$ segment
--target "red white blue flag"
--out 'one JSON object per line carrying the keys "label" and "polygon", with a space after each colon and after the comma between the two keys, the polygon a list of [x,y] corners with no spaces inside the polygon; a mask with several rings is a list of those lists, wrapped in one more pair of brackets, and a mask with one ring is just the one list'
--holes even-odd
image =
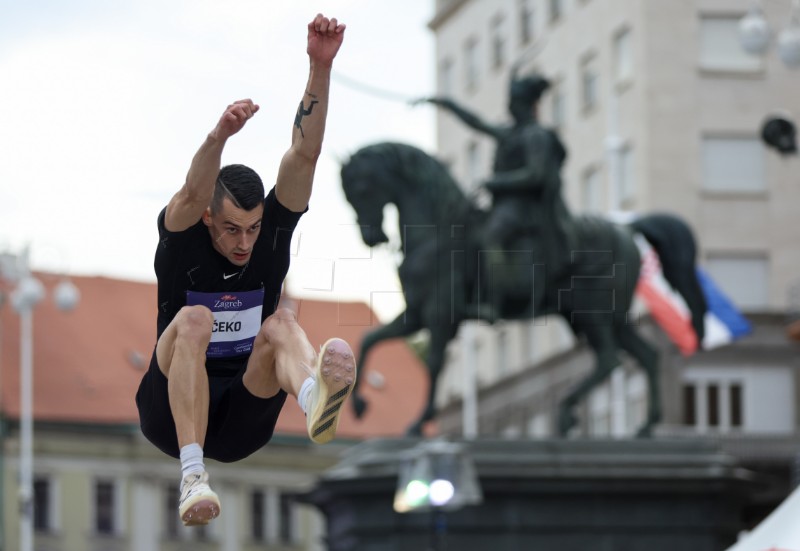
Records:
{"label": "red white blue flag", "polygon": [[642,269],[636,292],[647,306],[653,319],[675,344],[683,355],[688,356],[694,353],[699,349],[708,350],[727,344],[751,332],[751,325],[704,271],[698,268],[697,275],[708,306],[704,322],[705,335],[702,343],[698,343],[698,337],[691,324],[691,314],[682,296],[670,286],[663,274],[658,255],[642,235],[636,235],[635,239],[642,259]]}

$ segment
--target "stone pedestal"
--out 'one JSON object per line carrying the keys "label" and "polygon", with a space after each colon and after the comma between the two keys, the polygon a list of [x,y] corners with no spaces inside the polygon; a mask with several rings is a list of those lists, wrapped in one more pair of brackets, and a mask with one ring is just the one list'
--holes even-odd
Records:
{"label": "stone pedestal", "polygon": [[700,442],[668,441],[565,440],[541,441],[480,440],[464,443],[475,463],[484,496],[483,503],[447,513],[395,513],[392,507],[401,455],[420,441],[409,439],[367,441],[350,449],[337,466],[324,474],[306,498],[323,512],[328,522],[328,551],[420,551],[429,550],[488,551],[723,551],[734,542],[741,527],[740,512],[753,484],[748,472],[738,469],[733,459]]}

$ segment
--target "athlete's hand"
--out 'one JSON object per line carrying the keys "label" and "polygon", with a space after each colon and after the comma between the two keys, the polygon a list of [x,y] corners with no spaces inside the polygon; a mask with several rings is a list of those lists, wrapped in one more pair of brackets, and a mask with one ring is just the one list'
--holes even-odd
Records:
{"label": "athlete's hand", "polygon": [[249,99],[236,101],[227,107],[216,126],[212,132],[212,136],[220,140],[225,140],[240,131],[248,120],[259,110],[259,106]]}
{"label": "athlete's hand", "polygon": [[325,17],[321,14],[317,14],[314,20],[308,24],[308,38],[307,53],[313,62],[323,66],[330,67],[343,41],[346,24],[339,24],[336,18],[330,18]]}

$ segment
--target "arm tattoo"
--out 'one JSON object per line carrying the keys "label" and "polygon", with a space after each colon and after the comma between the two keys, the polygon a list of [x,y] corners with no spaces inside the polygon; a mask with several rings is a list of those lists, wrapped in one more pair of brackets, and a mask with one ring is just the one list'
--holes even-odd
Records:
{"label": "arm tattoo", "polygon": [[[305,137],[301,122],[304,117],[311,114],[313,110],[314,105],[318,103],[317,99],[312,99],[307,109],[304,107],[302,99],[299,105],[295,118],[294,122],[294,126],[299,129],[303,138]],[[313,98],[317,97],[312,94],[307,92],[307,94]]]}

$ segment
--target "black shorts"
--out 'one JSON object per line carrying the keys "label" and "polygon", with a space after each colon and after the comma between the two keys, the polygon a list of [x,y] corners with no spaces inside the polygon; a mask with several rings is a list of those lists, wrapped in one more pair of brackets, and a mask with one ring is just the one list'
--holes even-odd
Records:
{"label": "black shorts", "polygon": [[[245,388],[242,378],[246,367],[245,363],[233,376],[209,376],[210,397],[207,435],[203,445],[204,456],[221,462],[233,462],[243,459],[263,447],[271,438],[287,394],[282,390],[272,398],[262,399],[253,395]],[[179,449],[176,431],[168,396],[168,378],[160,371],[154,351],[147,373],[143,377],[136,395],[136,402],[139,413],[141,429],[146,438],[162,451],[172,457],[179,458]]]}

